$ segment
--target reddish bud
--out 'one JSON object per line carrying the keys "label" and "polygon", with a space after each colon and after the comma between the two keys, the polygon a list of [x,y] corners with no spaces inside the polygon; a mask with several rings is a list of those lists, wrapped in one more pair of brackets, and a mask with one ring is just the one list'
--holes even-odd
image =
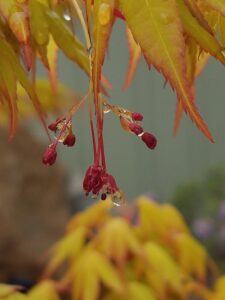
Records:
{"label": "reddish bud", "polygon": [[55,147],[49,146],[51,147],[48,147],[44,153],[42,160],[43,164],[49,165],[53,165],[55,162],[57,157],[57,153]]}
{"label": "reddish bud", "polygon": [[107,187],[107,191],[109,194],[113,194],[117,191],[119,190],[115,179],[112,175],[108,174],[106,174],[106,179],[105,177],[106,182],[105,182]]}
{"label": "reddish bud", "polygon": [[76,139],[75,135],[72,133],[70,133],[65,139],[63,142],[63,144],[69,146],[67,147],[71,147],[75,145]]}
{"label": "reddish bud", "polygon": [[134,133],[137,135],[139,135],[143,132],[143,128],[139,125],[135,123],[130,123],[129,125],[129,129]]}
{"label": "reddish bud", "polygon": [[106,200],[107,196],[106,192],[105,194],[104,192],[101,196],[101,200],[104,200],[102,201]]}
{"label": "reddish bud", "polygon": [[145,143],[148,148],[153,149],[155,148],[157,144],[157,140],[155,136],[152,134],[148,132],[145,132],[141,137],[143,142]]}
{"label": "reddish bud", "polygon": [[113,194],[119,190],[117,186],[116,182],[113,176],[107,173],[106,172],[102,167],[103,166],[98,166],[92,165],[94,166],[91,166],[87,169],[83,183],[83,187],[86,194],[87,195],[91,192],[95,195],[99,195],[97,194],[101,193],[101,199],[104,200],[107,198],[106,192],[109,194]]}
{"label": "reddish bud", "polygon": [[62,122],[63,122],[67,119],[60,117],[59,117],[54,121],[56,122],[51,123],[48,127],[51,131],[56,132],[57,128],[58,130],[58,125]]}
{"label": "reddish bud", "polygon": [[101,166],[97,166],[93,165],[94,166],[91,166],[87,169],[83,183],[83,187],[87,195],[91,192],[94,194],[98,194],[99,192],[102,188],[104,183],[103,182],[104,172]]}
{"label": "reddish bud", "polygon": [[53,123],[51,123],[48,127],[48,129],[54,132],[57,130],[57,123],[55,122]]}
{"label": "reddish bud", "polygon": [[141,113],[137,112],[133,112],[131,116],[134,121],[142,121],[143,119],[143,115]]}

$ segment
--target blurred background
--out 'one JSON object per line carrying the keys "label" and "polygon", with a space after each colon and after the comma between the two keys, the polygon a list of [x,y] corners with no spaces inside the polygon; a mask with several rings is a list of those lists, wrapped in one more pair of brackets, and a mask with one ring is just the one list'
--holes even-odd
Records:
{"label": "blurred background", "polygon": [[[149,194],[160,202],[171,201],[180,209],[195,235],[205,243],[212,255],[223,262],[225,255],[224,247],[225,243],[225,98],[224,66],[211,59],[197,82],[197,100],[199,108],[215,139],[215,144],[211,144],[192,123],[185,115],[176,138],[172,135],[176,102],[176,98],[169,86],[164,87],[164,78],[153,69],[149,70],[144,60],[140,61],[132,86],[123,93],[122,87],[128,62],[125,28],[121,22],[117,22],[112,37],[104,72],[108,80],[113,84],[114,88],[110,93],[112,104],[117,104],[132,111],[138,111],[144,115],[143,127],[155,134],[158,140],[158,144],[155,150],[151,151],[133,135],[128,134],[122,130],[117,118],[109,113],[105,119],[105,146],[109,172],[114,175],[120,187],[125,193],[128,201],[133,201],[139,194]],[[91,139],[87,112],[83,109],[76,116],[73,122],[74,131],[77,137],[76,147],[71,149],[60,147],[58,155],[58,163],[51,168],[41,165],[41,156],[48,142],[39,122],[31,122],[19,131],[14,141],[7,145],[7,134],[3,129],[0,150],[1,188],[0,213],[1,217],[0,248],[0,279],[12,282],[25,279],[34,280],[38,277],[48,248],[60,237],[68,220],[72,214],[90,204],[94,200],[83,197],[82,182],[84,173],[92,161]],[[87,79],[81,71],[64,57],[60,55],[58,67],[60,80],[81,95],[87,91]],[[19,262],[23,267],[23,271],[14,265]],[[44,71],[40,66],[39,74],[44,76]],[[55,120],[53,115],[49,122]]]}
{"label": "blurred background", "polygon": [[[111,93],[111,102],[132,110],[141,112],[145,116],[143,125],[145,129],[153,132],[158,137],[158,146],[154,151],[150,151],[133,135],[126,134],[121,128],[117,119],[112,114],[107,114],[105,125],[105,140],[108,165],[110,172],[115,175],[121,188],[125,191],[129,200],[142,193],[153,192],[163,201],[168,201],[177,185],[189,180],[200,179],[209,168],[225,161],[225,120],[224,79],[225,71],[223,66],[212,59],[197,82],[197,100],[199,109],[213,134],[216,144],[211,144],[192,123],[190,119],[185,116],[175,139],[172,135],[176,102],[174,94],[169,86],[163,88],[164,78],[153,69],[149,70],[143,58],[138,68],[132,85],[125,93],[121,90],[128,62],[125,29],[122,22],[117,22],[112,38],[104,73],[114,87]],[[74,126],[78,138],[75,152],[62,149],[61,158],[62,163],[68,170],[70,174],[83,174],[87,166],[91,161],[90,134],[87,114],[78,113]],[[59,69],[60,79],[81,94],[85,93],[87,86],[87,81],[82,72],[62,57],[59,62]]]}

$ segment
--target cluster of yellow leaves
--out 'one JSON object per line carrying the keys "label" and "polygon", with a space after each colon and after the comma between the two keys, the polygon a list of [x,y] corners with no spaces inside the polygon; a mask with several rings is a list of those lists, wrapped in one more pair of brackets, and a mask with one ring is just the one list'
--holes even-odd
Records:
{"label": "cluster of yellow leaves", "polygon": [[[17,118],[17,82],[21,84],[26,91],[33,103],[45,128],[44,113],[36,92],[35,79],[36,67],[35,69],[36,59],[40,58],[49,73],[52,89],[56,92],[57,84],[56,68],[57,52],[59,48],[71,60],[81,67],[90,78],[93,87],[95,106],[99,106],[99,93],[104,92],[107,96],[107,92],[101,83],[102,76],[102,69],[112,29],[117,17],[123,18],[127,29],[128,42],[130,51],[130,61],[124,87],[128,87],[131,82],[138,62],[142,53],[149,66],[153,65],[165,78],[176,92],[177,98],[177,108],[175,122],[175,132],[178,127],[183,111],[187,112],[193,121],[208,138],[213,141],[211,134],[197,109],[194,86],[195,81],[207,62],[209,57],[213,56],[225,65],[224,47],[225,43],[225,0],[219,0],[124,0],[6,0],[0,0],[0,99],[2,104],[8,107],[10,114],[10,137],[15,133]],[[82,22],[81,14],[83,14],[83,20],[82,25],[86,34],[87,45],[83,45],[77,36],[73,24],[78,15]],[[28,73],[32,73],[31,80]],[[107,84],[107,80],[102,82]]]}
{"label": "cluster of yellow leaves", "polygon": [[213,1],[174,0],[170,1],[158,0],[150,0],[132,1],[120,0],[122,10],[135,40],[140,46],[143,54],[148,64],[156,67],[165,77],[177,94],[177,109],[175,125],[175,131],[180,121],[182,111],[186,111],[195,123],[212,142],[212,137],[206,125],[198,112],[195,101],[194,90],[194,82],[197,76],[207,61],[210,55],[215,57],[224,65],[225,59],[223,52],[224,42],[224,37],[220,36],[220,41],[216,32],[221,30],[221,19],[224,23],[224,15],[225,1]]}
{"label": "cluster of yellow leaves", "polygon": [[[57,300],[64,296],[72,300],[154,300],[191,299],[191,297],[202,300],[225,300],[225,277],[218,277],[218,270],[204,248],[191,235],[179,212],[168,204],[161,205],[145,197],[140,197],[134,209],[133,221],[123,217],[113,217],[110,212],[111,206],[109,202],[99,203],[74,217],[68,225],[66,234],[52,249],[52,256],[47,267],[42,281],[25,295],[20,294],[15,287],[0,285],[0,299],[11,300],[21,299],[28,300]],[[58,278],[56,281],[50,278]]]}

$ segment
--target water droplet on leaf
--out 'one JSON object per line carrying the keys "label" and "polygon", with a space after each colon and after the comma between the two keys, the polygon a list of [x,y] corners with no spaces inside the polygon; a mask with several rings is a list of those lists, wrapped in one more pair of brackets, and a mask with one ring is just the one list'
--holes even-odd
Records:
{"label": "water droplet on leaf", "polygon": [[67,13],[65,12],[63,16],[66,21],[71,21],[71,16]]}
{"label": "water droplet on leaf", "polygon": [[106,114],[108,113],[112,110],[108,109],[110,108],[104,107],[103,111],[105,115]]}
{"label": "water droplet on leaf", "polygon": [[111,111],[110,107],[106,104],[103,104],[103,110],[104,114],[106,114],[110,112]]}

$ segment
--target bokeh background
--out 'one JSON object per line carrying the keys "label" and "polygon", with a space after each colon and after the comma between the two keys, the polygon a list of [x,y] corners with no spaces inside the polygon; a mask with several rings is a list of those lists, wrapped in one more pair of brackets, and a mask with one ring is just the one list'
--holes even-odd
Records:
{"label": "bokeh background", "polygon": [[[133,111],[140,111],[144,116],[143,125],[145,129],[154,133],[158,140],[157,148],[152,152],[136,137],[123,131],[117,119],[110,112],[105,119],[105,145],[109,172],[114,175],[121,189],[125,192],[127,200],[131,202],[140,194],[147,194],[161,202],[172,201],[183,214],[193,232],[208,248],[211,254],[223,264],[225,260],[225,122],[225,68],[214,60],[210,60],[203,73],[197,81],[197,102],[201,113],[208,125],[215,139],[215,144],[211,144],[185,115],[176,137],[172,136],[176,101],[175,95],[169,86],[164,87],[164,78],[153,69],[149,70],[143,58],[139,65],[132,86],[126,91],[121,91],[128,63],[128,52],[124,25],[118,21],[114,28],[106,62],[104,68],[104,73],[115,88],[110,92],[111,102]],[[48,142],[42,127],[38,122],[34,121],[25,124],[25,131],[20,130],[12,143],[6,145],[7,133],[2,133],[0,163],[1,191],[0,204],[0,280],[30,285],[39,276],[46,258],[47,249],[63,234],[66,224],[73,213],[91,204],[95,200],[84,197],[82,189],[82,179],[87,167],[92,163],[92,153],[88,114],[83,108],[76,116],[73,122],[73,126],[77,139],[76,148],[59,147],[58,163],[50,168],[41,164],[41,156]],[[60,54],[58,66],[59,79],[82,96],[86,92],[88,84],[86,76],[79,69]],[[43,68],[39,66],[40,77],[46,75]],[[54,116],[50,116],[49,122],[53,120]]]}
{"label": "bokeh background", "polygon": [[[115,88],[110,92],[111,102],[132,110],[141,112],[144,116],[144,128],[153,132],[158,137],[158,147],[153,151],[149,151],[135,136],[127,134],[122,130],[118,121],[113,115],[107,114],[105,125],[105,138],[108,166],[111,173],[115,175],[121,188],[125,191],[129,200],[142,193],[151,192],[157,194],[160,199],[167,201],[177,185],[186,181],[201,178],[206,170],[215,165],[225,162],[225,83],[224,79],[225,71],[223,66],[214,60],[210,60],[205,70],[197,82],[197,100],[199,108],[215,139],[215,144],[211,144],[196,128],[188,117],[184,116],[181,126],[176,137],[172,135],[176,101],[175,95],[169,86],[164,87],[164,78],[153,69],[149,70],[144,60],[139,64],[132,86],[125,92],[121,90],[128,62],[125,29],[122,22],[117,22],[113,32],[104,73]],[[87,114],[83,113],[77,116],[74,124],[78,139],[75,151],[62,150],[61,161],[71,174],[83,174],[86,168],[91,162],[90,134],[88,124]],[[83,73],[62,57],[59,61],[59,71],[61,80],[82,94],[87,90],[87,81]]]}

